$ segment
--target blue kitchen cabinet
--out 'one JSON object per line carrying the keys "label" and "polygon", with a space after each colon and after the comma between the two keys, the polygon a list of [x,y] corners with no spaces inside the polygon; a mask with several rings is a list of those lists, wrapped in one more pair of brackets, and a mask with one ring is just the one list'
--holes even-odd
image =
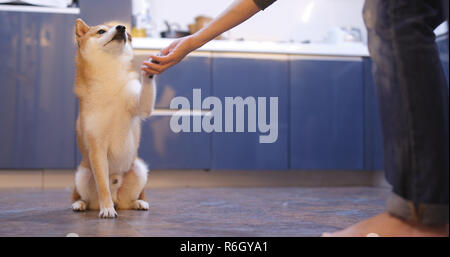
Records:
{"label": "blue kitchen cabinet", "polygon": [[364,153],[364,169],[369,170],[383,170],[383,142],[381,124],[375,85],[372,73],[372,61],[368,58],[364,58],[364,133],[365,150]]}
{"label": "blue kitchen cabinet", "polygon": [[[225,97],[254,97],[257,101],[258,97],[266,97],[266,120],[269,120],[269,97],[278,97],[278,139],[273,143],[260,143],[260,133],[257,125],[256,132],[248,132],[248,108],[245,109],[245,123],[244,132],[236,132],[230,133],[224,132],[212,134],[212,168],[218,170],[288,170],[288,124],[289,98],[288,94],[289,80],[289,64],[287,60],[253,58],[249,57],[241,58],[229,58],[225,56],[213,58],[212,72],[213,80],[213,95],[219,98],[222,102],[222,132],[225,128]],[[234,115],[234,129],[236,129],[236,109]]]}
{"label": "blue kitchen cabinet", "polygon": [[[211,165],[211,134],[203,132],[181,132],[177,133],[173,132],[170,127],[170,116],[153,116],[143,123],[142,130],[142,137],[138,155],[147,162],[151,169],[210,169]],[[181,96],[188,98],[192,106],[192,100],[193,88],[201,89],[202,97],[210,96],[211,92],[211,58],[207,57],[192,56],[185,59],[177,65],[157,77],[157,86],[156,111],[161,110],[165,111],[169,108],[170,102],[174,97]],[[192,116],[191,118],[191,131],[192,131]]]}
{"label": "blue kitchen cabinet", "polygon": [[0,168],[22,169],[29,168],[73,168],[75,161],[75,98],[73,92],[74,67],[73,58],[75,51],[72,29],[76,16],[67,14],[30,13],[0,11],[0,57],[2,61],[0,65]]}
{"label": "blue kitchen cabinet", "polygon": [[291,83],[290,87],[290,168],[297,170],[301,169],[310,170],[360,170],[364,168],[364,128],[363,124],[364,110],[363,62],[358,58],[351,58],[309,59],[305,58],[292,59],[290,70]]}

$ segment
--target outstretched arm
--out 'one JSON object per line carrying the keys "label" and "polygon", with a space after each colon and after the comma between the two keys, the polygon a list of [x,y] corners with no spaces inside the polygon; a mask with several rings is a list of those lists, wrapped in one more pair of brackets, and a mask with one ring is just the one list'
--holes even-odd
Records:
{"label": "outstretched arm", "polygon": [[[168,68],[180,62],[186,55],[230,29],[240,24],[260,11],[260,7],[252,0],[236,0],[229,7],[210,23],[205,27],[193,35],[175,40],[170,46],[161,51],[161,56],[149,56],[160,64],[145,61],[141,69],[151,75],[154,74],[160,74]],[[272,0],[268,0],[266,1],[273,2]]]}

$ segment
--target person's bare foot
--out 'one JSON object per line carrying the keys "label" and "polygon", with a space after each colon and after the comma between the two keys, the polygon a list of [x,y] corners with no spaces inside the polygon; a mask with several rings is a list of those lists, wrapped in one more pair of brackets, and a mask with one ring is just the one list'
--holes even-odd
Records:
{"label": "person's bare foot", "polygon": [[364,237],[368,236],[393,237],[448,237],[449,233],[448,229],[448,225],[438,226],[426,226],[421,224],[405,221],[393,216],[386,212],[360,222],[350,227],[333,233],[325,233],[321,235],[324,237]]}

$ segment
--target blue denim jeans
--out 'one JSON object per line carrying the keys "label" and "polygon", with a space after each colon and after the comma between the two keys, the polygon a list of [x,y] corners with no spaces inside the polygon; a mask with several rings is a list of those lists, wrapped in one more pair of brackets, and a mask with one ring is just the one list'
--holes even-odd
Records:
{"label": "blue denim jeans", "polygon": [[373,70],[382,125],[384,157],[386,178],[393,185],[393,191],[387,202],[387,211],[393,215],[406,220],[413,220],[427,225],[449,224],[449,98],[446,79],[440,61],[433,30],[446,19],[448,12],[448,0],[366,0],[363,13],[368,32],[370,54],[373,61]]}

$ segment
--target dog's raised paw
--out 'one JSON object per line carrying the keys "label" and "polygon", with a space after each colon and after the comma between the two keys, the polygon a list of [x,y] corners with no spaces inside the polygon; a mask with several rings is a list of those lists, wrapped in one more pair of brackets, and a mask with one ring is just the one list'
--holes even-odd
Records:
{"label": "dog's raised paw", "polygon": [[113,206],[108,208],[101,208],[99,213],[99,217],[102,218],[116,218],[118,215]]}
{"label": "dog's raised paw", "polygon": [[133,202],[135,203],[134,204],[133,209],[138,210],[143,210],[147,211],[149,209],[149,205],[146,201],[142,200],[137,200]]}
{"label": "dog's raised paw", "polygon": [[77,212],[81,211],[85,211],[87,206],[85,202],[81,200],[79,200],[75,202],[72,205],[72,210]]}

